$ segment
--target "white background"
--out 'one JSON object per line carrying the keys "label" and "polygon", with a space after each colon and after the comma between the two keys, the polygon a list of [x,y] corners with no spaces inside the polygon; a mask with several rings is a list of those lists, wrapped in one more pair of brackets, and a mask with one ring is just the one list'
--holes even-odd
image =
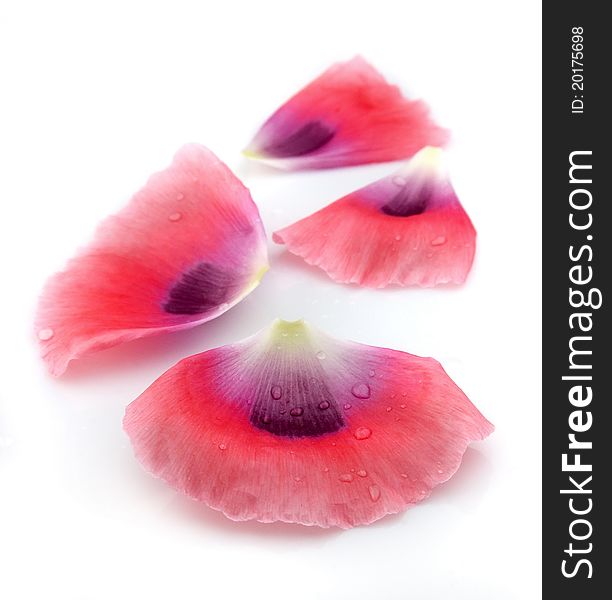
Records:
{"label": "white background", "polygon": [[[0,415],[0,593],[3,599],[315,599],[530,599],[540,597],[540,84],[540,10],[537,2],[330,1],[172,2],[9,2],[0,4],[0,236],[2,268]],[[360,52],[411,96],[429,100],[439,121],[454,132],[450,160],[453,182],[479,233],[476,261],[468,282],[460,288],[373,291],[338,285],[270,243],[272,268],[253,295],[217,320],[192,330],[133,343],[80,361],[59,381],[48,376],[38,356],[31,330],[36,297],[44,281],[89,237],[98,220],[122,206],[152,172],[165,167],[180,144],[192,140],[208,145],[244,180],[259,205],[268,233],[395,169],[393,164],[287,175],[247,163],[239,153],[264,118],[292,93],[333,62]],[[180,495],[146,474],[136,462],[120,425],[125,406],[162,372],[184,356],[242,338],[277,318],[305,318],[334,335],[436,357],[498,430],[468,451],[459,473],[416,509],[345,532],[280,524],[236,523]]]}

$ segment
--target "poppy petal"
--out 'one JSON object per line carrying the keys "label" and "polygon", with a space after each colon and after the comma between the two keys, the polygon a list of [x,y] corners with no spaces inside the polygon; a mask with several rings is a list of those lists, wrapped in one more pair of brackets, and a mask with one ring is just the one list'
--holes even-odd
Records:
{"label": "poppy petal", "polygon": [[427,497],[432,489],[454,475],[470,442],[484,439],[494,429],[444,371],[437,361],[392,350],[336,340],[302,322],[276,321],[271,327],[239,343],[214,349],[185,359],[167,371],[127,408],[123,425],[144,468],[177,489],[236,520],[279,521],[346,528],[372,522],[390,513],[397,513]]}
{"label": "poppy petal", "polygon": [[343,197],[317,212],[273,234],[274,241],[286,245],[290,252],[301,257],[309,264],[320,267],[334,280],[343,283],[355,283],[366,287],[381,288],[390,285],[429,287],[444,283],[460,284],[465,280],[472,264],[475,252],[476,232],[440,165],[441,151],[435,148],[426,148],[421,151],[400,171]]}
{"label": "poppy petal", "polygon": [[246,155],[282,168],[294,169],[307,168],[326,168],[396,160],[408,158],[427,145],[441,146],[448,140],[448,132],[435,124],[429,115],[429,109],[423,101],[406,99],[397,86],[389,84],[379,72],[359,56],[347,62],[335,64],[301,90],[275,112],[263,125],[245,151]]}
{"label": "poppy petal", "polygon": [[103,221],[90,244],[69,262],[65,270],[50,278],[41,296],[36,319],[36,327],[43,357],[54,376],[63,373],[71,360],[91,352],[147,335],[190,327],[214,318],[233,306],[254,289],[267,269],[266,238],[258,211],[247,189],[214,154],[202,146],[193,144],[182,147],[166,170],[154,174],[123,210]]}

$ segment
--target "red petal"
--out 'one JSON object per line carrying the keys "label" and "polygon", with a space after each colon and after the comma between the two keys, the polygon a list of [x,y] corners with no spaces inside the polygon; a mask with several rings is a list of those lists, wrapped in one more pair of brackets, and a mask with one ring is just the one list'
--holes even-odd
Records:
{"label": "red petal", "polygon": [[406,100],[396,86],[389,84],[380,73],[359,56],[350,61],[334,65],[300,91],[276,111],[264,124],[246,150],[247,155],[283,168],[325,168],[396,160],[410,157],[426,145],[442,145],[448,140],[448,133],[436,125],[429,116],[429,109],[423,101]]}
{"label": "red petal", "polygon": [[190,327],[214,318],[238,302],[256,286],[267,267],[265,234],[256,208],[247,189],[214,154],[202,146],[187,145],[178,152],[169,168],[154,175],[121,212],[108,218],[100,225],[92,242],[67,264],[66,269],[50,278],[40,299],[36,323],[43,356],[53,374],[58,375],[64,372],[69,361],[90,352],[154,333]]}
{"label": "red petal", "polygon": [[348,527],[370,523],[390,513],[396,513],[428,496],[432,488],[453,476],[470,441],[484,439],[494,429],[433,359],[422,358],[401,352],[335,340],[301,323],[280,322],[263,332],[238,344],[215,349],[184,359],[154,382],[127,410],[124,426],[144,467],[174,487],[237,520],[282,521],[310,525]]}
{"label": "red petal", "polygon": [[462,284],[470,270],[475,252],[476,231],[449,182],[432,162],[439,151],[428,147],[414,157],[405,168],[395,174],[349,194],[310,216],[274,233],[273,238],[275,242],[286,245],[289,251],[303,258],[309,264],[320,267],[333,279],[342,283],[354,283],[368,287],[381,288],[390,285],[416,285],[428,287],[443,283]]}

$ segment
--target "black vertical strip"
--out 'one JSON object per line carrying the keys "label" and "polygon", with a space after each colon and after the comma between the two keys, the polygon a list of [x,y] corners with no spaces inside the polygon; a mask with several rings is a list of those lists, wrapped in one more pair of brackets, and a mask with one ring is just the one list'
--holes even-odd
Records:
{"label": "black vertical strip", "polygon": [[556,600],[573,599],[587,600],[608,597],[612,536],[609,514],[612,509],[612,431],[611,404],[612,353],[609,306],[612,302],[609,274],[612,268],[611,195],[607,181],[612,174],[612,159],[609,140],[610,110],[606,110],[610,51],[606,3],[591,1],[572,2],[550,0],[543,2],[543,392],[543,598]]}

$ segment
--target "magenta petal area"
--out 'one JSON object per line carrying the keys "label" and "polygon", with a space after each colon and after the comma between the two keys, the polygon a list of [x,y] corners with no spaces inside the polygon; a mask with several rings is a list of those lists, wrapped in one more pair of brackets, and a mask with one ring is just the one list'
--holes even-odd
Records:
{"label": "magenta petal area", "polygon": [[36,331],[43,357],[53,375],[62,375],[70,361],[86,354],[144,336],[191,327],[217,317],[237,303],[255,288],[268,267],[265,232],[257,209],[248,191],[227,166],[205,147],[193,144],[181,148],[168,168],[153,175],[142,189],[134,195],[126,207],[100,224],[92,241],[69,262],[63,271],[50,277],[40,298],[36,319]]}
{"label": "magenta petal area", "polygon": [[393,350],[337,340],[302,322],[275,321],[271,327],[243,341],[188,357],[167,371],[128,407],[123,424],[143,467],[175,488],[238,521],[284,522],[344,528],[367,524],[416,504],[455,473],[469,444],[487,437],[494,429],[436,361]]}
{"label": "magenta petal area", "polygon": [[375,68],[358,56],[347,62],[334,64],[286,102],[265,122],[246,149],[245,155],[283,169],[317,169],[398,160],[410,157],[423,147],[444,145],[449,137],[448,132],[437,125],[430,116],[428,107],[422,100],[408,100],[397,87],[387,82]]}
{"label": "magenta petal area", "polygon": [[430,287],[442,284],[460,284],[464,282],[472,266],[476,245],[476,231],[442,167],[441,149],[427,147],[422,150],[397,172],[343,197],[315,213],[274,233],[273,241],[285,245],[290,252],[303,258],[308,264],[319,267],[337,282],[375,288],[391,286],[413,286]]}

